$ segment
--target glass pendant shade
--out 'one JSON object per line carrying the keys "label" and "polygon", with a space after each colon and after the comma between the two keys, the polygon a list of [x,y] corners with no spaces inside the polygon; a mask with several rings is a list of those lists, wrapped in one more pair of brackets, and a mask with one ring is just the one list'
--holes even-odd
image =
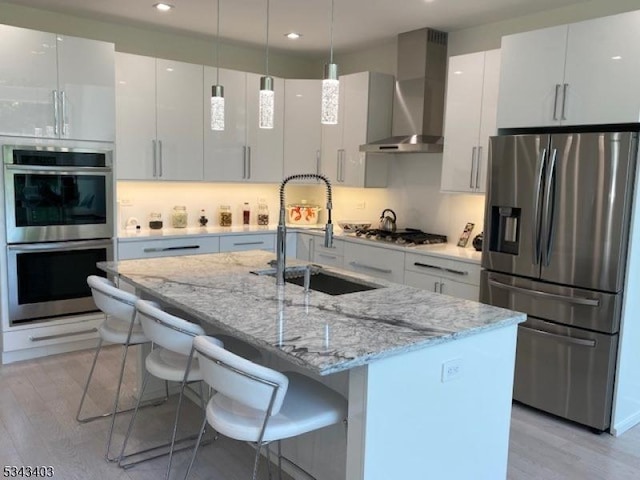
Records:
{"label": "glass pendant shade", "polygon": [[275,102],[273,84],[273,78],[269,76],[260,77],[259,108],[259,128],[268,129],[274,128],[274,100]]}
{"label": "glass pendant shade", "polygon": [[224,131],[225,127],[225,109],[224,88],[220,84],[212,86],[211,104],[211,108],[210,112],[211,116],[211,130],[216,131]]}
{"label": "glass pendant shade", "polygon": [[321,115],[321,124],[338,124],[339,99],[339,85],[337,65],[335,64],[326,64],[324,78],[322,82]]}

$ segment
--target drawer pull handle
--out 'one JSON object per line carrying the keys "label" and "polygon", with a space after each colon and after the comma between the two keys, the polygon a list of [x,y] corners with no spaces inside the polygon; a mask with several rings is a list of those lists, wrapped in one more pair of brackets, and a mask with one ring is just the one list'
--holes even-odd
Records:
{"label": "drawer pull handle", "polygon": [[320,253],[316,254],[320,257],[332,259],[337,259],[337,257],[336,256]]}
{"label": "drawer pull handle", "polygon": [[526,288],[510,285],[491,279],[488,282],[491,286],[527,295],[539,297],[545,299],[557,300],[566,302],[572,304],[593,307],[598,307],[600,304],[600,300],[577,297],[573,297],[545,292],[537,290],[531,290]]}
{"label": "drawer pull handle", "polygon": [[378,272],[383,273],[385,273],[390,274],[394,272],[390,269],[385,269],[360,263],[359,262],[351,261],[350,265],[357,268],[357,267],[367,269]]}
{"label": "drawer pull handle", "polygon": [[590,347],[592,348],[596,346],[596,340],[577,338],[555,333],[549,332],[542,330],[537,329],[522,325],[519,326],[519,327],[536,334],[563,341],[567,343],[583,346]]}
{"label": "drawer pull handle", "polygon": [[198,249],[201,247],[198,245],[187,245],[185,246],[160,247],[146,248],[142,251],[147,252],[161,252],[168,251],[181,250]]}
{"label": "drawer pull handle", "polygon": [[469,271],[462,271],[443,267],[432,265],[426,264],[419,262],[414,262],[414,265],[419,267],[428,268],[434,269],[463,276],[469,275]]}
{"label": "drawer pull handle", "polygon": [[29,341],[36,342],[49,340],[68,337],[86,334],[95,333],[99,330],[95,327],[90,329],[73,332],[63,333],[51,335],[37,337],[29,336]]}
{"label": "drawer pull handle", "polygon": [[262,245],[266,242],[262,241],[256,241],[252,242],[236,242],[232,244],[235,246],[256,245]]}

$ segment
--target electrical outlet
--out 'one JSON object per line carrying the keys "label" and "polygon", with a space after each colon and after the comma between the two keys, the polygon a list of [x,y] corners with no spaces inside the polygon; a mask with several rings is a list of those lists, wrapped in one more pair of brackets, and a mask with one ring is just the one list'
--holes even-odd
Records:
{"label": "electrical outlet", "polygon": [[124,198],[120,199],[120,205],[125,207],[129,207],[133,205],[132,200],[129,198]]}
{"label": "electrical outlet", "polygon": [[257,202],[259,204],[265,204],[267,203],[265,198],[263,197],[258,197]]}
{"label": "electrical outlet", "polygon": [[365,209],[366,207],[366,202],[362,201],[363,202],[357,202],[355,206],[356,209]]}
{"label": "electrical outlet", "polygon": [[442,383],[452,380],[461,376],[462,374],[462,359],[458,358],[447,361],[442,364],[442,377],[441,379]]}

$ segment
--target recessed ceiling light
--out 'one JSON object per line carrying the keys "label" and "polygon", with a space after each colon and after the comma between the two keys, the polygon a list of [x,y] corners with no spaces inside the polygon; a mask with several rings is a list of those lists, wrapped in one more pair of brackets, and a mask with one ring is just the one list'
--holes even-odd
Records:
{"label": "recessed ceiling light", "polygon": [[460,75],[464,72],[459,70],[457,71],[452,72],[456,75]]}
{"label": "recessed ceiling light", "polygon": [[174,8],[174,6],[170,4],[162,3],[157,3],[152,6],[158,10],[165,12],[170,10]]}
{"label": "recessed ceiling light", "polygon": [[623,58],[620,56],[612,56],[612,58],[611,56],[612,60],[619,60]]}
{"label": "recessed ceiling light", "polygon": [[285,34],[286,37],[290,39],[297,39],[301,37],[302,35],[298,33],[294,32],[290,32],[290,33]]}

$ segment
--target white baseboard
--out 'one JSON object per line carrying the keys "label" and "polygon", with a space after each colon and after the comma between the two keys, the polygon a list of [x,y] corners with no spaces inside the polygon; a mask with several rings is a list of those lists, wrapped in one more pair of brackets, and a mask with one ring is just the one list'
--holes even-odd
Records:
{"label": "white baseboard", "polygon": [[2,352],[2,364],[6,364],[57,354],[80,350],[91,349],[95,349],[97,340],[93,339],[79,341],[33,348],[32,348],[7,352]]}
{"label": "white baseboard", "polygon": [[618,437],[627,431],[640,423],[640,412],[636,412],[635,414],[628,417],[621,422],[619,422],[610,428],[610,432],[614,437]]}

